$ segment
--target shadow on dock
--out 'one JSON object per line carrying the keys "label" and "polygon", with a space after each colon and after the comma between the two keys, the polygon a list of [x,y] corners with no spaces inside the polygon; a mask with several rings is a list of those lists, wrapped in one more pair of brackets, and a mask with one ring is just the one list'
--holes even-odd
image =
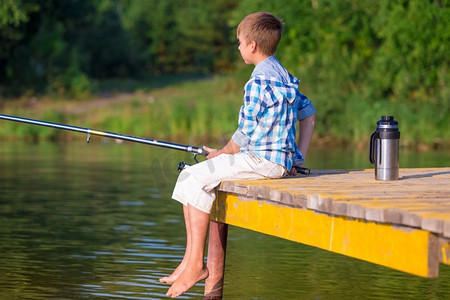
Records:
{"label": "shadow on dock", "polygon": [[449,171],[445,171],[443,172],[437,172],[424,174],[410,175],[406,176],[402,176],[399,180],[404,180],[418,178],[427,178],[442,175],[446,175],[450,174],[450,172]]}
{"label": "shadow on dock", "polygon": [[287,179],[291,178],[295,179],[299,178],[312,177],[317,177],[327,175],[332,175],[347,174],[353,172],[365,171],[363,170],[365,169],[355,169],[349,170],[344,169],[340,170],[311,170],[310,174],[308,175],[297,174],[296,176],[287,176],[282,179]]}

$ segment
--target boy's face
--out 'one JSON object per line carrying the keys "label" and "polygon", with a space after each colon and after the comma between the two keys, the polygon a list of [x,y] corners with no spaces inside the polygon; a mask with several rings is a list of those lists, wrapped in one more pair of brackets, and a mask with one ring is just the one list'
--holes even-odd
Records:
{"label": "boy's face", "polygon": [[252,64],[253,62],[252,60],[253,56],[254,46],[254,42],[251,42],[247,43],[241,32],[238,36],[239,44],[238,48],[242,57],[242,58],[246,64]]}

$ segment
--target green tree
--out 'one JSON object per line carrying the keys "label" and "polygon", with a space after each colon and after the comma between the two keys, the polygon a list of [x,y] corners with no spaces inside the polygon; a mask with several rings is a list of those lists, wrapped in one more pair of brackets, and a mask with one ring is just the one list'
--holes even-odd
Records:
{"label": "green tree", "polygon": [[437,104],[439,98],[445,95],[448,96],[448,70],[450,38],[450,11],[447,1],[423,1],[419,0],[401,1],[390,1],[386,0],[381,2],[380,8],[373,23],[374,31],[380,41],[380,45],[376,50],[371,66],[371,82],[381,95],[389,96],[401,101],[405,100],[425,104]]}
{"label": "green tree", "polygon": [[140,69],[141,58],[139,54],[140,49],[124,26],[121,16],[123,13],[123,8],[120,1],[110,0],[101,0],[96,8],[95,16],[90,24],[89,29],[84,35],[80,42],[80,46],[84,55],[86,56],[86,63],[82,65],[89,76],[97,79],[114,78],[130,78],[137,77],[143,73]]}
{"label": "green tree", "polygon": [[[88,84],[87,78],[82,71],[78,63],[82,60],[82,54],[78,52],[77,45],[86,28],[86,22],[92,14],[92,5],[88,2],[81,2],[73,0],[63,1],[44,0],[40,1],[26,1],[26,4],[18,1],[17,6],[23,8],[22,13],[26,15],[25,21],[19,24],[11,23],[4,28],[1,32],[12,32],[16,34],[1,34],[0,39],[1,45],[10,45],[2,49],[3,71],[0,75],[1,82],[20,92],[31,89],[63,92],[73,92],[86,89]],[[75,87],[75,83],[82,86]]]}
{"label": "green tree", "polygon": [[205,72],[229,70],[235,57],[232,46],[233,40],[230,35],[230,27],[228,23],[229,16],[237,4],[237,0],[197,1],[188,1],[172,0],[162,1],[151,0],[147,1],[131,1],[126,4],[122,18],[126,28],[130,30],[131,35],[143,49],[147,69],[157,74],[188,72]]}
{"label": "green tree", "polygon": [[25,36],[25,32],[24,28],[30,19],[30,14],[40,9],[39,6],[34,3],[27,2],[20,0],[1,0],[0,3],[0,80],[4,80],[8,77],[13,76],[13,68],[10,60],[11,53],[15,47],[17,47],[20,42]]}
{"label": "green tree", "polygon": [[0,29],[4,29],[11,25],[16,27],[22,23],[28,21],[28,13],[37,9],[37,5],[26,3],[21,0],[0,0]]}

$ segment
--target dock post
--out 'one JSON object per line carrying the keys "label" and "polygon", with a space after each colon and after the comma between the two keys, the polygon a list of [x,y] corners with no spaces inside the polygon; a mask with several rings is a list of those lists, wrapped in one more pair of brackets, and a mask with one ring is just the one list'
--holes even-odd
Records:
{"label": "dock post", "polygon": [[228,224],[214,221],[210,221],[207,263],[207,267],[209,271],[209,276],[206,280],[204,299],[211,300],[222,299],[224,274],[225,266],[226,251],[228,228]]}

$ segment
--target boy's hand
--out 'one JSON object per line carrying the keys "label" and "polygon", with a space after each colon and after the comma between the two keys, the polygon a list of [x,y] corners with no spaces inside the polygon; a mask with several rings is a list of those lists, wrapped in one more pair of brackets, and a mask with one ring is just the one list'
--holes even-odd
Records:
{"label": "boy's hand", "polygon": [[228,143],[221,149],[220,150],[207,147],[208,146],[203,146],[203,149],[209,152],[209,154],[205,157],[208,159],[209,159],[213,158],[222,154],[235,154],[239,152],[240,152],[240,148],[231,138]]}
{"label": "boy's hand", "polygon": [[289,173],[287,174],[290,176],[296,176],[297,175],[297,171],[295,167],[293,165]]}
{"label": "boy's hand", "polygon": [[210,159],[217,156],[221,154],[221,153],[218,149],[210,148],[206,146],[203,146],[203,149],[207,151],[209,153],[206,157],[206,159]]}

